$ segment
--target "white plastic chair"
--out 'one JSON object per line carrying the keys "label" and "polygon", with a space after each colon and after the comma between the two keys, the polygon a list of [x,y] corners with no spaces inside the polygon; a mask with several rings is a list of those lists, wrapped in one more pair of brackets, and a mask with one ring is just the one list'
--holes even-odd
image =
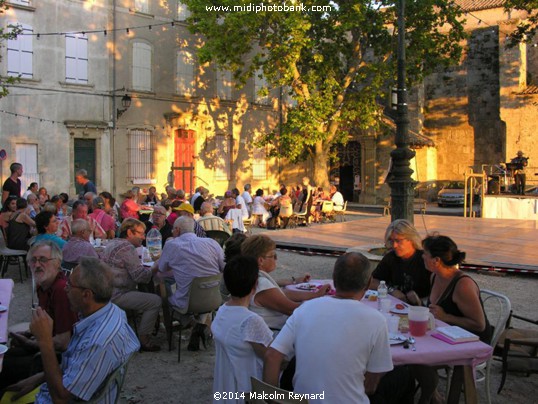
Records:
{"label": "white plastic chair", "polygon": [[10,261],[16,259],[19,268],[20,280],[23,284],[23,280],[21,264],[21,259],[25,269],[26,276],[28,276],[28,272],[26,260],[27,251],[21,250],[14,250],[7,247],[6,242],[3,231],[0,231],[0,253],[2,266],[1,273],[2,278],[3,278],[8,268]]}

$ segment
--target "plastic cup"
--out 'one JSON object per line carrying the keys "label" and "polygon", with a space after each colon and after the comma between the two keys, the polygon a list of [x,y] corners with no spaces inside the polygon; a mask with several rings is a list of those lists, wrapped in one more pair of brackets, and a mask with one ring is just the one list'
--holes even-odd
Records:
{"label": "plastic cup", "polygon": [[400,316],[388,315],[387,314],[386,319],[389,333],[397,334],[399,331],[399,326]]}

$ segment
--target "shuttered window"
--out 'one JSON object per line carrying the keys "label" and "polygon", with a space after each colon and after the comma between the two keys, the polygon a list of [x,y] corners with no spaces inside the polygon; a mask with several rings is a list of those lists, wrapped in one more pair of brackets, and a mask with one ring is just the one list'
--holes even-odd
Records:
{"label": "shuttered window", "polygon": [[187,7],[188,6],[180,1],[178,1],[177,10],[177,20],[180,21],[184,21],[188,18],[189,18],[191,14]]}
{"label": "shuttered window", "polygon": [[26,34],[28,35],[19,35],[14,39],[8,39],[7,44],[7,72],[8,76],[20,76],[23,78],[33,78],[33,36],[28,34],[32,34],[33,30],[31,26],[24,24],[20,24],[12,21],[9,25],[19,25],[22,30],[21,34]]}
{"label": "shuttered window", "polygon": [[149,0],[135,0],[134,5],[135,3],[135,10],[142,13],[148,13],[149,11]]}
{"label": "shuttered window", "polygon": [[16,161],[23,165],[23,176],[20,178],[21,182],[21,189],[23,193],[33,181],[39,183],[39,178],[37,144],[16,144],[15,153],[16,157],[15,161]]}
{"label": "shuttered window", "polygon": [[154,161],[155,141],[153,131],[142,129],[136,129],[134,130],[130,130],[128,135],[129,139],[128,160],[128,173],[129,179],[133,181],[134,184],[147,184],[155,182],[154,178],[155,174],[154,169]]}
{"label": "shuttered window", "polygon": [[270,97],[267,95],[260,95],[260,91],[267,88],[267,82],[263,74],[263,69],[258,69],[254,75],[254,99],[255,103],[266,105],[270,103]]}
{"label": "shuttered window", "polygon": [[266,148],[255,148],[253,154],[252,173],[253,179],[258,180],[263,180],[267,179],[267,155]]}
{"label": "shuttered window", "polygon": [[231,161],[232,151],[232,138],[227,135],[218,135],[215,137],[216,147],[216,154],[215,177],[216,180],[229,180],[230,178]]}
{"label": "shuttered window", "polygon": [[88,39],[86,35],[78,34],[66,34],[65,38],[66,40],[66,82],[84,84],[88,84]]}
{"label": "shuttered window", "polygon": [[133,45],[133,61],[132,72],[133,90],[150,91],[152,90],[152,49],[150,45],[142,42],[135,42]]}
{"label": "shuttered window", "polygon": [[216,88],[217,94],[216,94],[219,99],[226,100],[231,100],[232,96],[232,75],[230,71],[217,69],[216,74]]}
{"label": "shuttered window", "polygon": [[177,56],[177,93],[181,95],[194,95],[195,83],[195,63],[194,58],[192,52],[184,50],[179,50]]}

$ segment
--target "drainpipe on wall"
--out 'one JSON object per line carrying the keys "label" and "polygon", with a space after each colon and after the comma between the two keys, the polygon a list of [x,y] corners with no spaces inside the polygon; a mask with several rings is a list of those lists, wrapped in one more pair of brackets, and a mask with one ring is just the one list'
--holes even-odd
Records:
{"label": "drainpipe on wall", "polygon": [[110,151],[111,185],[111,192],[114,197],[116,196],[115,166],[115,140],[117,119],[116,116],[116,29],[116,0],[113,0],[113,6],[112,13],[113,11],[112,22],[113,22],[112,33],[113,48],[112,55],[113,59],[112,64],[112,128],[110,142]]}

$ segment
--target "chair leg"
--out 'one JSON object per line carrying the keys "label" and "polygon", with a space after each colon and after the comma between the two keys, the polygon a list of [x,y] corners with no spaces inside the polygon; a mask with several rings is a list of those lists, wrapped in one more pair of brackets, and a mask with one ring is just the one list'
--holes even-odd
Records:
{"label": "chair leg", "polygon": [[22,269],[21,264],[21,257],[17,257],[17,262],[19,270],[20,280],[21,283],[23,283]]}
{"label": "chair leg", "polygon": [[173,350],[172,349],[172,345],[173,327],[173,319],[174,317],[173,312],[170,312],[168,325],[167,330],[167,334],[169,347],[169,351]]}
{"label": "chair leg", "polygon": [[490,382],[490,380],[491,358],[487,362],[485,372],[485,384],[487,403],[491,404]]}
{"label": "chair leg", "polygon": [[178,342],[178,363],[180,363],[181,349],[181,340],[182,330],[183,328],[180,320],[179,330],[178,335],[179,333]]}

